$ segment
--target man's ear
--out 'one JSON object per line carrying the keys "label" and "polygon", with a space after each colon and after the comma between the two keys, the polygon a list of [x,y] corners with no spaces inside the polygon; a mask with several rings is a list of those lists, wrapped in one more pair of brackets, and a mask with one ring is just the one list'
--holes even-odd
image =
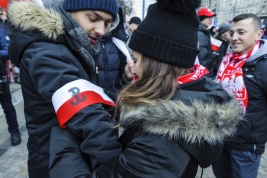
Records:
{"label": "man's ear", "polygon": [[257,33],[257,40],[260,40],[264,33],[264,31],[263,30],[259,30]]}

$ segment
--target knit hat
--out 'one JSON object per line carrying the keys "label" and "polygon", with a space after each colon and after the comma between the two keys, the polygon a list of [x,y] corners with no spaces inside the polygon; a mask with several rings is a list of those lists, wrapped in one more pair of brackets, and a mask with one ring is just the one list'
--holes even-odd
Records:
{"label": "knit hat", "polygon": [[119,6],[117,0],[64,0],[63,7],[64,10],[69,11],[75,11],[86,10],[90,10],[103,11],[108,13],[112,15],[114,20],[115,20],[117,15]]}
{"label": "knit hat", "polygon": [[193,67],[196,57],[199,51],[198,48],[198,38],[197,34],[199,23],[196,13],[195,9],[199,7],[201,3],[201,0],[189,0],[185,1],[177,0],[158,0],[155,4],[150,5],[148,9],[147,15],[134,32],[130,40],[129,45],[131,49],[157,61],[174,65],[186,68],[190,68]]}
{"label": "knit hat", "polygon": [[140,18],[135,16],[136,17],[132,17],[129,22],[129,25],[133,23],[136,24],[140,24],[141,23],[141,19]]}
{"label": "knit hat", "polygon": [[230,30],[230,26],[226,24],[224,24],[220,25],[220,27],[218,29],[218,34],[219,36],[226,32]]}

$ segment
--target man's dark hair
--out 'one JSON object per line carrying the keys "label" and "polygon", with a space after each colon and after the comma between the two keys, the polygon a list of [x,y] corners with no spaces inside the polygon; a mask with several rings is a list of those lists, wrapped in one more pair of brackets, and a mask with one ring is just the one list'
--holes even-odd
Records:
{"label": "man's dark hair", "polygon": [[252,22],[254,25],[255,31],[261,30],[262,29],[261,20],[258,16],[252,13],[244,13],[246,14],[242,14],[235,16],[237,17],[234,17],[232,21],[234,22],[238,22],[238,21],[250,18],[252,18]]}

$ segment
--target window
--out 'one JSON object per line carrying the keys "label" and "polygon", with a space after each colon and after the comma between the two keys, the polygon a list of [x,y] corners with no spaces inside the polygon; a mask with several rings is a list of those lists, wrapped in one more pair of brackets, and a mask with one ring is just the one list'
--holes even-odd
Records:
{"label": "window", "polygon": [[262,10],[261,11],[262,13],[266,13],[266,6],[262,6]]}

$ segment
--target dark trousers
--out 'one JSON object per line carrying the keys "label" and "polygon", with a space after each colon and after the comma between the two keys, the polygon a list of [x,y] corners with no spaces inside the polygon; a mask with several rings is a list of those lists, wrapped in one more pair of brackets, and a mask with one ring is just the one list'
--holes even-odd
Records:
{"label": "dark trousers", "polygon": [[212,164],[212,168],[215,176],[217,178],[256,178],[258,173],[258,169],[260,164],[261,155],[257,154],[253,152],[245,151],[241,151],[230,149],[224,148],[219,158]]}
{"label": "dark trousers", "polygon": [[11,94],[12,93],[8,92],[4,94],[0,94],[0,101],[2,108],[3,108],[6,119],[7,125],[8,125],[8,129],[9,133],[12,133],[18,131],[18,125],[16,112],[12,102],[11,95]]}

